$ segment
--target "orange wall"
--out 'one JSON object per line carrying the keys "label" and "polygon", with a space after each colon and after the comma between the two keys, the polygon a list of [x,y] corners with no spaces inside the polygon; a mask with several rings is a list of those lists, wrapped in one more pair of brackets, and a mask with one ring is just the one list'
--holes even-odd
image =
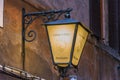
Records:
{"label": "orange wall", "polygon": [[[21,47],[21,34],[22,24],[21,20],[22,16],[21,11],[23,7],[29,12],[37,11],[36,9],[27,3],[22,0],[5,0],[4,17],[4,27],[2,28],[0,28],[0,64],[4,65],[3,64],[11,66],[22,69],[22,57],[21,52],[22,54]],[[108,53],[100,48],[98,43],[96,39],[90,35],[89,34],[89,39],[88,39],[79,64],[78,69],[79,70],[71,69],[69,70],[67,74],[75,74],[78,76],[78,80],[119,80],[118,77],[118,71],[117,69],[118,63],[115,59],[108,55]],[[58,75],[57,71],[54,70],[50,53],[46,32],[44,27],[41,27],[41,23],[42,23],[41,19],[37,19],[36,21],[31,24],[33,25],[29,27],[37,32],[37,35],[36,40],[30,43],[26,42],[26,49],[25,66],[25,70],[29,72],[34,75],[45,78],[47,80],[58,80]],[[69,7],[73,7],[74,11],[71,13],[73,18],[74,18],[80,21],[86,25],[89,26],[89,5],[88,0],[75,0],[77,1],[72,0],[68,1],[68,0],[61,1],[59,0],[58,2],[50,0],[51,1],[46,0],[45,2],[44,0],[46,6],[49,6],[50,9],[63,9]],[[13,79],[1,73],[0,74],[0,80],[15,80],[17,79]],[[46,11],[48,8],[48,7],[46,7]]]}

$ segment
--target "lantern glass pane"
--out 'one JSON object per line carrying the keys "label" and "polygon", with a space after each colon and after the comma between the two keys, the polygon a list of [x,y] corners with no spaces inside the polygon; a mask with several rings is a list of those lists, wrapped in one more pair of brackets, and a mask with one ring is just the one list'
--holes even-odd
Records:
{"label": "lantern glass pane", "polygon": [[77,66],[80,58],[81,56],[81,52],[82,54],[83,48],[84,46],[88,35],[88,31],[85,29],[80,25],[79,24],[78,29],[76,39],[74,50],[72,60],[72,64],[75,66]]}
{"label": "lantern glass pane", "polygon": [[73,38],[75,29],[75,24],[66,24],[62,25],[51,25],[47,26],[48,33],[51,47],[53,58],[55,64],[61,64],[62,65],[63,63],[67,63],[63,65],[64,66],[68,66],[66,64],[68,64],[70,60],[71,51]]}
{"label": "lantern glass pane", "polygon": [[57,64],[58,66],[63,67],[67,67],[68,65],[68,63],[64,64]]}

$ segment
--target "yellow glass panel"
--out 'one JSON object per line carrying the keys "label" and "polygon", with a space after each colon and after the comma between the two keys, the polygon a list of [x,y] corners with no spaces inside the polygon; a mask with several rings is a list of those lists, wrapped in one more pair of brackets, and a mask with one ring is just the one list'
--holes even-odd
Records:
{"label": "yellow glass panel", "polygon": [[[53,57],[55,63],[61,63],[59,64],[64,63],[69,63],[70,59],[72,43],[74,34],[75,26],[75,24],[67,24],[63,25],[50,25],[47,27],[48,31],[49,38],[50,40],[51,46]],[[62,66],[67,66],[66,64]],[[61,66],[63,65],[59,65]]]}
{"label": "yellow glass panel", "polygon": [[81,56],[82,51],[86,41],[88,34],[88,32],[80,25],[79,24],[78,28],[76,40],[73,54],[72,63],[73,65],[77,66],[80,58]]}
{"label": "yellow glass panel", "polygon": [[63,67],[67,67],[68,66],[68,62],[67,64],[58,64],[58,66]]}

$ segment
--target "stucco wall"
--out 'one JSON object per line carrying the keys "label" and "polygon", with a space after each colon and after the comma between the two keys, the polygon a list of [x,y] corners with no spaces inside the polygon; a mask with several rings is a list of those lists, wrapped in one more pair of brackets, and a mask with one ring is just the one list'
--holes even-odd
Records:
{"label": "stucco wall", "polygon": [[[21,11],[23,7],[26,9],[26,12],[30,12],[37,11],[36,9],[27,3],[22,0],[5,0],[4,17],[4,27],[2,28],[0,28],[0,64],[4,65],[3,64],[11,66],[22,69],[22,57],[21,52],[22,54],[21,47],[21,36],[22,22],[21,20],[22,16]],[[118,77],[118,70],[117,72],[118,61],[117,61],[113,58],[111,56],[107,55],[107,52],[102,50],[100,48],[96,39],[90,35],[85,46],[77,71],[74,69],[70,69],[67,74],[75,74],[78,76],[78,80],[119,80]],[[25,70],[29,72],[34,75],[45,78],[47,80],[57,80],[59,74],[54,70],[50,53],[46,32],[44,27],[41,27],[41,25],[42,21],[39,19],[32,23],[33,24],[29,27],[37,32],[37,36],[35,40],[34,41],[30,43],[26,42],[26,49],[25,66]],[[72,13],[71,12],[72,18],[73,18],[78,20],[89,27],[89,0],[57,0],[59,1],[53,0],[44,0],[46,1],[37,0],[40,4],[43,3],[45,7],[44,10],[53,9],[64,9],[70,7],[71,7],[74,9]],[[18,80],[9,77],[1,73],[0,74],[0,80]],[[44,8],[40,8],[41,10]]]}
{"label": "stucco wall", "polygon": [[[26,10],[27,11],[36,11],[35,9],[26,3],[21,0],[18,1],[14,0],[5,0],[4,17],[4,27],[2,28],[0,28],[0,64],[5,65],[11,66],[14,67],[21,69],[22,69],[22,57],[21,52],[22,54],[21,45],[21,40],[22,21],[22,10],[23,6]],[[36,40],[32,43],[26,43],[26,51],[25,66],[25,70],[33,74],[34,75],[42,77],[48,80],[52,80],[53,72],[52,74],[51,68],[47,59],[51,60],[50,59],[49,55],[49,50],[47,49],[48,45],[46,39],[47,41],[45,34],[44,28],[39,24],[32,23],[34,24],[31,25],[35,27],[29,27],[32,28],[36,31],[38,32]],[[8,79],[4,74],[4,77],[1,73],[0,79],[8,80]],[[41,45],[40,45],[42,42],[43,44]],[[46,58],[46,59],[44,58],[45,56]],[[38,39],[41,38],[43,39]],[[43,42],[44,41],[45,41],[44,43]],[[10,80],[12,80],[11,78]],[[45,46],[44,44],[45,43]]]}

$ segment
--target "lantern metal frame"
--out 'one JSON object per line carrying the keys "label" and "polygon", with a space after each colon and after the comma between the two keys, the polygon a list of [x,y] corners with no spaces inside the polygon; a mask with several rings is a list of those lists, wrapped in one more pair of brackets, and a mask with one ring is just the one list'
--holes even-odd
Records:
{"label": "lantern metal frame", "polygon": [[[75,43],[77,34],[78,26],[79,25],[81,25],[86,31],[90,32],[90,30],[85,27],[84,26],[83,24],[75,20],[71,19],[66,19],[62,20],[59,20],[63,22],[56,21],[58,22],[53,21],[54,23],[49,22],[44,24],[46,28],[48,38],[49,46],[50,44],[50,40],[48,35],[47,26],[55,24],[53,25],[64,25],[71,24],[75,24],[75,29],[73,37],[72,46],[70,54],[72,55],[70,55],[70,59],[69,63],[55,63],[55,61],[53,60],[53,56],[52,52],[53,54],[52,49],[50,45],[50,49],[52,57],[53,64],[56,66],[59,64],[68,64],[68,67],[72,65],[72,58],[73,54],[72,54],[74,50]],[[77,66],[73,66],[76,67],[77,69]]]}
{"label": "lantern metal frame", "polygon": [[[52,52],[53,54],[51,46],[50,47],[50,49],[52,57],[53,64],[56,66],[59,64],[68,64],[68,66],[70,66],[72,59],[72,54],[74,50],[74,45],[76,38],[75,39],[76,35],[75,33],[77,33],[77,29],[76,28],[73,36],[74,36],[72,43],[72,46],[70,54],[70,61],[67,63],[55,63],[55,61],[53,60],[53,56]],[[45,23],[46,29],[48,25],[53,25],[51,24],[46,24]],[[50,46],[50,44],[50,40],[48,36],[48,40]],[[64,25],[67,24],[69,23],[64,23]],[[73,24],[77,24],[75,23],[70,23]],[[59,25],[63,25],[61,24],[56,24]],[[45,30],[48,32],[47,29]],[[48,33],[46,34],[48,35]],[[59,65],[58,67],[60,67]],[[61,67],[61,69],[62,69],[62,68]]]}

